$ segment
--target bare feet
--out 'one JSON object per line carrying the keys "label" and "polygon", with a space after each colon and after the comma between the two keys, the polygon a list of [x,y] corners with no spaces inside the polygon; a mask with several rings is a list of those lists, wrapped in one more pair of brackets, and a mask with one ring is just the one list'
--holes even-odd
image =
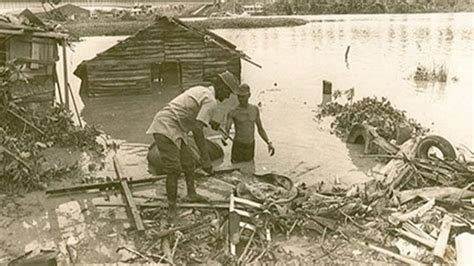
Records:
{"label": "bare feet", "polygon": [[192,193],[194,194],[188,194],[183,200],[184,202],[197,203],[208,203],[209,201],[210,200],[206,197],[196,193]]}

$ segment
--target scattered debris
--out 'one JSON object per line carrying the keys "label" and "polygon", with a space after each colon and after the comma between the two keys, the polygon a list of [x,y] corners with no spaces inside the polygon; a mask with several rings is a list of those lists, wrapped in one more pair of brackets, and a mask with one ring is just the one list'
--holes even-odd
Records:
{"label": "scattered debris", "polygon": [[358,101],[352,102],[352,98],[354,94],[353,89],[348,96],[352,96],[348,102],[343,105],[337,102],[331,102],[320,106],[319,112],[316,117],[319,120],[328,116],[335,116],[335,120],[331,123],[331,127],[336,135],[343,137],[347,136],[352,129],[354,125],[366,123],[371,126],[376,127],[377,134],[387,140],[396,139],[398,125],[403,124],[408,124],[412,129],[413,136],[422,135],[429,130],[424,128],[418,123],[412,119],[407,118],[404,111],[399,110],[393,107],[391,103],[388,99],[383,97],[379,99],[376,97],[366,97]]}
{"label": "scattered debris", "polygon": [[45,163],[44,152],[51,147],[76,148],[91,151],[99,155],[104,151],[103,147],[96,142],[96,138],[101,133],[97,129],[87,126],[83,128],[76,127],[72,119],[72,115],[63,105],[58,105],[46,110],[36,112],[20,106],[9,97],[8,85],[19,80],[27,81],[28,79],[24,74],[22,64],[18,62],[10,62],[4,66],[0,67],[0,166],[0,186],[3,191],[16,192],[23,190],[29,191],[37,189],[44,189],[47,185],[47,181],[57,178],[61,178],[76,169],[78,165],[66,166],[56,165],[52,167]]}

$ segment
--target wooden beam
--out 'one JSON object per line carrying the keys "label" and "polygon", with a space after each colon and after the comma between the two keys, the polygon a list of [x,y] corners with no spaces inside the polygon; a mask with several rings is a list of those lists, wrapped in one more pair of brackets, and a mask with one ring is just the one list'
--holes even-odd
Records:
{"label": "wooden beam", "polygon": [[[229,207],[229,203],[227,202],[213,202],[209,203],[177,203],[177,207],[182,208],[186,208],[207,209],[228,209]],[[159,203],[137,203],[137,206],[141,208],[168,208],[168,204],[161,202],[157,202]],[[126,204],[122,204],[107,203],[103,204],[95,204],[96,207],[127,207]]]}
{"label": "wooden beam", "polygon": [[434,248],[433,253],[436,257],[443,259],[447,245],[449,237],[451,226],[452,221],[453,221],[452,217],[446,214],[445,214],[443,218],[442,223],[436,244]]}
{"label": "wooden beam", "polygon": [[24,33],[24,31],[22,30],[12,30],[0,29],[0,34],[9,35],[23,35]]}
{"label": "wooden beam", "polygon": [[17,59],[19,62],[34,63],[46,65],[54,65],[55,63],[55,61],[45,60],[36,59],[26,58],[17,58]]}
{"label": "wooden beam", "polygon": [[[46,191],[46,194],[59,194],[68,193],[81,192],[89,190],[97,189],[101,189],[120,186],[120,182],[118,181],[112,181],[112,182],[92,184],[87,184],[69,187],[56,189],[51,189]],[[166,179],[166,175],[162,175],[152,178],[143,179],[127,181],[129,185],[137,185],[151,183],[159,181]]]}
{"label": "wooden beam", "polygon": [[69,108],[69,99],[68,80],[68,66],[67,55],[66,42],[64,39],[61,44],[62,45],[63,55],[63,72],[65,99],[65,106],[68,110]]}
{"label": "wooden beam", "polygon": [[36,37],[52,38],[59,39],[63,40],[67,38],[68,38],[69,35],[68,34],[52,32],[35,32],[34,31],[33,36]]}
{"label": "wooden beam", "polygon": [[128,209],[127,207],[129,213],[132,217],[134,221],[135,226],[138,231],[144,231],[145,228],[138,209],[134,200],[126,179],[124,179],[125,176],[122,169],[116,154],[115,156],[114,154],[113,159],[114,167],[117,178],[121,181],[120,182],[121,187],[123,196],[128,207]]}

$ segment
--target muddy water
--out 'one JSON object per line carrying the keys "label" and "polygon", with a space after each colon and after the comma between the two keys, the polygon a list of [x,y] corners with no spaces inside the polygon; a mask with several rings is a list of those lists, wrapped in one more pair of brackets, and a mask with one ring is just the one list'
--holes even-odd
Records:
{"label": "muddy water", "polygon": [[[270,159],[266,154],[266,148],[261,141],[257,143],[257,165],[263,168],[286,172],[304,162],[311,168],[322,165],[318,172],[330,171],[332,175],[341,175],[358,164],[351,154],[351,150],[331,136],[313,121],[314,110],[321,99],[321,80],[331,80],[335,89],[345,90],[354,86],[356,99],[367,96],[387,97],[396,106],[407,111],[409,115],[451,140],[455,144],[464,143],[473,148],[473,57],[474,49],[472,43],[474,36],[471,14],[455,14],[389,15],[364,15],[305,17],[313,22],[301,27],[238,30],[234,28],[214,31],[234,43],[264,67],[260,69],[243,62],[243,81],[249,83],[253,90],[252,102],[260,103],[264,124],[278,151],[276,157]],[[152,139],[144,133],[153,116],[176,92],[158,92],[150,95],[86,99],[81,100],[78,96],[79,80],[71,75],[70,80],[85,122],[100,126],[113,137],[131,142],[150,143]],[[70,73],[83,60],[91,58],[126,37],[93,37],[76,44],[74,53],[68,55]],[[419,63],[426,65],[443,64],[449,70],[447,83],[417,83],[410,78]],[[348,46],[350,46],[346,63],[344,56]],[[366,170],[356,166],[359,172]]]}

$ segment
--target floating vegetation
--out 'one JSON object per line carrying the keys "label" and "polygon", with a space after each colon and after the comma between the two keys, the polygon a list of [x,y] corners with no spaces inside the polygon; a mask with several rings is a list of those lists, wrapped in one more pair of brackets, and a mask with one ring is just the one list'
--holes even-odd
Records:
{"label": "floating vegetation", "polygon": [[[414,76],[413,74],[413,79],[416,81],[438,82],[447,82],[448,78],[448,70],[446,66],[444,65],[440,65],[438,66],[434,64],[431,68],[421,64],[418,64]],[[457,81],[457,77],[452,77],[454,78],[452,79]]]}
{"label": "floating vegetation", "polygon": [[423,135],[429,130],[412,119],[408,118],[404,111],[396,109],[387,98],[367,97],[352,103],[353,93],[354,93],[352,88],[343,93],[338,92],[339,98],[344,94],[349,101],[343,105],[335,101],[321,106],[316,116],[318,120],[328,116],[334,116],[335,120],[331,124],[331,128],[336,135],[343,137],[347,135],[354,126],[365,122],[377,128],[377,133],[386,139],[395,139],[397,127],[401,124],[408,124],[412,129],[412,135]]}

